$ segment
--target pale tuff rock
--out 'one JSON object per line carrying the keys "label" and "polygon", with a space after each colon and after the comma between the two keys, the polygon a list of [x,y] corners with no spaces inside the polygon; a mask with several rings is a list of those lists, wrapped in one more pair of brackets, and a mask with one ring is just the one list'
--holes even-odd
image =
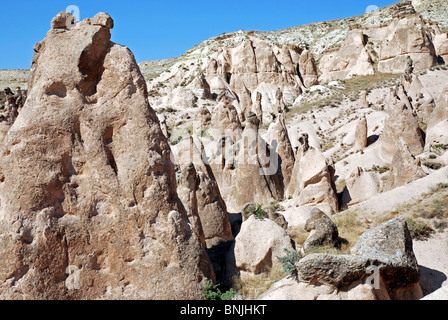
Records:
{"label": "pale tuff rock", "polygon": [[239,117],[238,112],[234,106],[230,104],[224,95],[221,100],[214,108],[211,114],[212,115],[209,129],[210,133],[214,138],[219,139],[226,136],[232,137],[232,140],[235,141],[241,137],[242,125]]}
{"label": "pale tuff rock", "polygon": [[395,153],[395,147],[398,140],[402,138],[409,148],[412,154],[417,155],[423,152],[424,143],[421,130],[418,122],[413,114],[413,110],[407,106],[408,100],[407,103],[399,98],[396,90],[391,90],[388,100],[387,111],[386,109],[387,115],[383,132],[380,137],[381,145],[381,155],[386,161],[390,163]]}
{"label": "pale tuff rock", "polygon": [[202,243],[204,247],[206,246],[205,237],[198,211],[199,211],[198,204],[197,191],[199,186],[198,185],[197,172],[192,162],[178,171],[176,175],[177,177],[177,192],[179,197],[184,205],[187,212],[187,215],[193,229],[198,236]]}
{"label": "pale tuff rock", "polygon": [[400,73],[405,71],[406,65],[406,60],[408,55],[413,59],[415,70],[420,70],[432,67],[437,63],[435,58],[436,54],[434,46],[431,40],[431,32],[421,17],[417,16],[409,16],[401,19],[395,18],[387,28],[387,35],[381,43],[381,48],[379,54],[379,58],[378,71],[384,73]]}
{"label": "pale tuff rock", "polygon": [[[257,218],[260,218],[260,216],[263,216],[263,218],[272,220],[273,221],[278,225],[284,229],[287,230],[288,228],[288,224],[284,216],[271,207],[269,207],[265,209],[262,209],[262,212],[258,212],[258,214]],[[246,221],[259,210],[259,205],[256,203],[246,203],[248,204],[244,205],[242,210],[241,211],[242,218],[242,222]]]}
{"label": "pale tuff rock", "polygon": [[[0,170],[2,174],[0,220],[0,248],[3,259],[0,265],[0,296],[7,299],[202,299],[201,282],[214,278],[214,273],[205,249],[188,221],[186,213],[177,195],[174,167],[170,159],[170,148],[161,130],[156,114],[148,103],[146,84],[131,52],[126,48],[110,42],[110,29],[85,20],[68,29],[52,29],[38,46],[32,65],[28,98],[23,110],[8,133],[1,147]],[[79,270],[79,290],[71,290],[66,286],[70,267]]]}
{"label": "pale tuff rock", "polygon": [[396,145],[395,152],[392,160],[391,169],[386,180],[384,184],[384,189],[385,191],[393,189],[404,185],[421,178],[428,176],[421,167],[421,161],[413,156],[405,142],[403,138],[399,138]]}
{"label": "pale tuff rock", "polygon": [[237,237],[234,244],[229,252],[229,264],[228,268],[231,273],[240,273],[241,277],[256,275],[270,270],[281,265],[277,257],[285,256],[284,249],[294,250],[291,244],[291,239],[285,230],[273,221],[269,219],[258,219],[253,215],[241,225],[241,229]]}
{"label": "pale tuff rock", "polygon": [[288,185],[291,179],[291,175],[294,167],[295,160],[295,156],[293,148],[290,141],[287,128],[285,122],[283,114],[280,114],[277,119],[277,121],[270,126],[266,138],[269,144],[273,147],[275,152],[279,155],[279,164],[282,176],[283,185],[286,186]]}
{"label": "pale tuff rock", "polygon": [[211,88],[204,75],[201,75],[193,80],[193,81],[188,87],[194,94],[198,99],[211,100],[212,98]]}
{"label": "pale tuff rock", "polygon": [[370,107],[370,103],[368,102],[367,97],[368,95],[366,91],[362,91],[360,94],[360,108],[363,109],[368,109]]}
{"label": "pale tuff rock", "polygon": [[365,36],[361,30],[353,29],[355,30],[350,31],[342,47],[335,53],[326,54],[321,60],[320,67],[321,76],[320,77],[320,81],[325,83],[331,81],[351,78],[356,75],[359,76],[373,75],[374,73],[373,62],[369,53],[366,48]]}
{"label": "pale tuff rock", "polygon": [[362,150],[367,147],[368,139],[368,133],[367,120],[365,114],[363,114],[360,118],[356,127],[355,136],[355,149],[358,151]]}
{"label": "pale tuff rock", "polygon": [[372,286],[361,282],[355,283],[353,284],[345,290],[340,290],[336,289],[332,286],[319,284],[315,285],[302,282],[298,282],[292,278],[284,278],[276,283],[264,293],[257,297],[258,300],[308,300],[312,301],[317,300],[348,300],[353,301],[357,300],[361,301],[380,300],[389,300],[388,296],[376,291]]}
{"label": "pale tuff rock", "polygon": [[210,125],[212,120],[212,116],[209,110],[205,106],[201,106],[197,114],[198,118],[197,120],[198,120],[201,126],[204,130],[208,128],[209,128]]}
{"label": "pale tuff rock", "polygon": [[249,114],[252,108],[252,95],[250,91],[245,87],[240,91],[240,93],[238,97],[238,104],[239,114],[241,122],[245,122],[245,121]]}
{"label": "pale tuff rock", "polygon": [[423,123],[427,124],[430,120],[431,115],[436,107],[434,98],[423,85],[420,79],[417,75],[413,73],[413,63],[412,59],[408,57],[407,67],[400,86],[399,85],[400,93],[400,99],[406,102],[407,106],[412,108],[418,120]]}
{"label": "pale tuff rock", "polygon": [[91,25],[101,26],[109,29],[113,29],[114,27],[114,22],[112,18],[106,13],[102,12],[100,12],[92,18],[90,19]]}
{"label": "pale tuff rock", "polygon": [[448,145],[448,87],[445,88],[440,96],[436,102],[436,106],[431,114],[429,118],[427,131],[426,134],[426,142],[425,149],[429,150],[433,145],[442,144]]}
{"label": "pale tuff rock", "polygon": [[252,111],[257,117],[259,119],[261,126],[264,122],[262,104],[262,95],[261,93],[257,91],[256,94],[255,103],[253,104]]}
{"label": "pale tuff rock", "polygon": [[[437,56],[441,58],[445,64],[448,63],[448,33],[445,33],[441,34],[435,35],[434,40],[434,45],[437,55]],[[439,62],[443,62],[441,61],[439,60]]]}
{"label": "pale tuff rock", "polygon": [[320,209],[329,216],[338,212],[338,201],[335,191],[333,170],[322,152],[314,148],[310,148],[301,155],[296,155],[296,159],[291,180],[285,194],[287,196],[291,196],[297,200],[297,204],[316,207]]}
{"label": "pale tuff rock", "polygon": [[304,86],[309,88],[315,85],[319,84],[318,73],[315,60],[313,54],[308,50],[304,50],[300,55],[299,63],[299,67],[301,78],[302,76]]}
{"label": "pale tuff rock", "polygon": [[198,234],[203,234],[206,245],[210,247],[222,241],[229,241],[233,240],[232,232],[225,202],[222,198],[218,185],[215,180],[209,164],[205,162],[206,156],[203,146],[199,139],[191,137],[182,141],[173,148],[175,163],[179,167],[178,178],[178,190],[179,196],[184,204],[187,208],[187,212],[191,212],[189,216],[193,216],[193,225]]}
{"label": "pale tuff rock", "polygon": [[447,119],[438,123],[427,130],[426,137],[426,146],[425,148],[429,150],[431,146],[438,145],[448,145],[448,119]]}
{"label": "pale tuff rock", "polygon": [[52,19],[51,24],[51,28],[54,29],[64,29],[68,27],[68,26],[72,26],[75,22],[76,18],[69,12],[63,11],[58,14]]}
{"label": "pale tuff rock", "polygon": [[350,205],[354,205],[369,199],[374,196],[380,193],[381,189],[381,182],[380,178],[378,174],[374,172],[366,172],[361,168],[358,167],[352,172],[346,181],[346,187],[343,192],[342,197],[342,206]]}
{"label": "pale tuff rock", "polygon": [[240,212],[243,206],[249,202],[255,202],[264,205],[269,205],[270,203],[282,198],[284,192],[281,177],[281,173],[278,166],[278,158],[272,148],[258,135],[259,121],[255,114],[250,113],[246,121],[246,126],[239,139],[231,140],[230,135],[221,139],[211,157],[211,166],[217,182],[230,212]]}

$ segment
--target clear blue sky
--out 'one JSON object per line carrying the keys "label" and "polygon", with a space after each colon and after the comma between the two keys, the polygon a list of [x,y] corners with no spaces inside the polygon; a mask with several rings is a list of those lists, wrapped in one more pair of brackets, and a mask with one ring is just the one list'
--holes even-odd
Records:
{"label": "clear blue sky", "polygon": [[115,22],[115,27],[112,31],[112,41],[129,47],[135,55],[138,62],[179,56],[195,45],[211,37],[217,36],[225,32],[244,30],[270,31],[315,22],[350,17],[364,13],[368,5],[386,6],[399,0],[360,0],[356,1],[318,0],[228,0],[224,1],[202,0],[171,0],[159,1],[129,0],[125,1],[105,0],[72,0],[68,1],[52,0],[23,0],[19,2],[13,1],[2,1],[0,9],[0,69],[28,69],[31,62],[34,44],[43,39],[50,28],[51,19],[59,12],[64,10],[70,5],[76,5],[80,10],[80,18],[92,17],[99,11],[109,12]]}

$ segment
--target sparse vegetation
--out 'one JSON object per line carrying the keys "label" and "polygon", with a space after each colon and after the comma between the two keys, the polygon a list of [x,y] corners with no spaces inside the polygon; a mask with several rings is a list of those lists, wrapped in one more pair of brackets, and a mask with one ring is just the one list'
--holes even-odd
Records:
{"label": "sparse vegetation", "polygon": [[358,216],[358,212],[350,210],[342,211],[332,218],[333,222],[335,223],[338,228],[339,233],[340,237],[344,239],[339,253],[349,253],[351,248],[358,240],[361,235],[367,230],[371,227],[368,223],[364,223]]}
{"label": "sparse vegetation", "polygon": [[383,174],[389,171],[390,171],[391,167],[390,165],[386,165],[382,166],[373,165],[371,169],[366,170],[366,172],[377,172],[381,174]]}
{"label": "sparse vegetation", "polygon": [[205,298],[208,300],[216,301],[217,300],[230,300],[235,296],[236,292],[232,287],[229,291],[222,292],[220,289],[220,284],[214,284],[212,280],[208,280],[204,286],[203,284],[202,290]]}
{"label": "sparse vegetation", "polygon": [[262,205],[256,205],[258,206],[254,206],[249,209],[249,212],[255,216],[255,218],[260,219],[258,220],[263,220],[267,218],[267,215],[265,211],[263,210]]}
{"label": "sparse vegetation", "polygon": [[294,250],[283,249],[285,250],[286,256],[284,257],[277,257],[280,262],[281,262],[283,267],[283,271],[286,275],[295,277],[296,279],[298,272],[297,273],[296,263],[303,257],[299,253]]}
{"label": "sparse vegetation", "polygon": [[409,230],[411,234],[411,237],[416,240],[424,240],[426,239],[434,232],[432,228],[425,222],[421,220],[412,218],[413,217],[408,217],[406,220],[408,227]]}
{"label": "sparse vegetation", "polygon": [[429,168],[433,170],[438,170],[442,168],[444,166],[440,163],[432,162],[425,162],[422,164]]}

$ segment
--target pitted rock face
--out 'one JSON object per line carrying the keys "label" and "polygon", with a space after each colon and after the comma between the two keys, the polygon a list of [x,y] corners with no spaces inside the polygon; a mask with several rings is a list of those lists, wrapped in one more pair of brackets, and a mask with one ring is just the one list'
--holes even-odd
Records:
{"label": "pitted rock face", "polygon": [[[161,130],[156,114],[148,103],[146,85],[132,53],[126,48],[110,42],[110,32],[113,22],[109,15],[101,13],[93,18],[76,23],[70,28],[52,28],[44,40],[37,46],[31,69],[29,96],[25,106],[0,147],[0,170],[2,177],[0,188],[0,252],[3,258],[0,263],[0,297],[6,299],[202,299],[201,282],[214,277],[210,261],[197,235],[193,230],[177,195],[174,167],[170,159],[170,148]],[[79,270],[76,290],[66,284],[71,281],[69,270]]]}

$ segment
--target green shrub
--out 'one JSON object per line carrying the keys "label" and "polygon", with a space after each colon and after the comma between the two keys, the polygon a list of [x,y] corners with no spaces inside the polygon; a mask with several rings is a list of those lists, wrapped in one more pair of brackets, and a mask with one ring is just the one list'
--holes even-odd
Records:
{"label": "green shrub", "polygon": [[249,210],[249,212],[253,214],[255,217],[256,218],[260,220],[264,220],[267,216],[265,211],[262,209],[262,205],[258,205],[255,207],[251,207]]}
{"label": "green shrub", "polygon": [[438,170],[442,168],[442,164],[433,162],[425,162],[422,164],[429,168],[433,170]]}
{"label": "green shrub", "polygon": [[286,256],[284,257],[277,257],[278,259],[282,264],[284,273],[289,276],[297,277],[298,273],[296,266],[296,263],[303,257],[300,255],[294,250],[284,249]]}
{"label": "green shrub", "polygon": [[235,296],[236,292],[233,288],[225,292],[222,292],[219,287],[221,286],[218,284],[214,284],[212,280],[208,280],[204,286],[203,285],[202,289],[205,299],[215,301],[220,300],[224,301],[225,300],[230,300]]}

